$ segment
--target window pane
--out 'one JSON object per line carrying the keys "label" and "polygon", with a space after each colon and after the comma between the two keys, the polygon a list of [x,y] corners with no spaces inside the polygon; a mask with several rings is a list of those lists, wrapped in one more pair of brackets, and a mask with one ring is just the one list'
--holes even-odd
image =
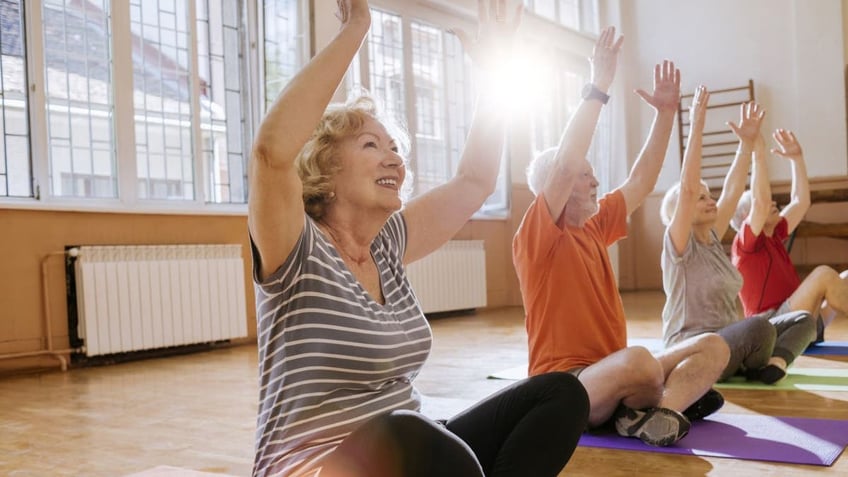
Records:
{"label": "window pane", "polygon": [[576,30],[580,30],[580,15],[579,0],[559,0],[559,21],[563,25]]}
{"label": "window pane", "polygon": [[386,113],[397,120],[403,118],[406,112],[405,97],[402,20],[400,16],[372,9],[371,14],[372,19],[368,41],[370,90],[374,97],[380,101],[384,102]]}
{"label": "window pane", "polygon": [[598,9],[597,0],[580,0],[580,29],[585,32],[599,34]]}
{"label": "window pane", "polygon": [[556,2],[558,0],[534,0],[534,9],[535,13],[543,17],[553,20],[557,21]]}
{"label": "window pane", "polygon": [[442,33],[440,29],[417,23],[411,22],[412,64],[416,111],[415,132],[415,159],[414,163],[416,184],[414,194],[419,195],[447,181],[452,175],[445,128],[445,83],[442,69],[444,58],[442,47]]}
{"label": "window pane", "polygon": [[241,72],[247,69],[241,65],[240,55],[241,27],[240,9],[237,0],[197,0],[197,48],[201,89],[200,96],[201,134],[208,194],[207,201],[218,203],[246,203],[246,170],[244,164],[244,117],[242,99],[242,83]]}
{"label": "window pane", "polygon": [[131,27],[134,38],[133,55],[134,101],[136,130],[135,135],[140,199],[194,199],[190,61],[187,0],[165,0],[151,1],[131,0]]}
{"label": "window pane", "polygon": [[302,56],[304,36],[300,28],[301,6],[301,0],[264,0],[264,42],[265,64],[265,106],[266,110],[274,101],[280,92],[302,65]]}
{"label": "window pane", "polygon": [[113,108],[111,79],[110,18],[109,2],[105,0],[44,0],[43,5],[44,41],[48,135],[51,193],[56,196],[93,197],[117,197],[117,188],[113,133]]}
{"label": "window pane", "polygon": [[32,197],[31,162],[29,149],[28,100],[27,94],[25,40],[23,25],[22,6],[20,0],[0,0],[0,86],[2,94],[0,98],[0,196],[15,197]]}
{"label": "window pane", "polygon": [[455,174],[470,127],[473,111],[472,67],[470,60],[464,53],[460,41],[456,35],[448,33],[445,37],[445,65],[448,135],[448,152],[450,163],[450,178]]}

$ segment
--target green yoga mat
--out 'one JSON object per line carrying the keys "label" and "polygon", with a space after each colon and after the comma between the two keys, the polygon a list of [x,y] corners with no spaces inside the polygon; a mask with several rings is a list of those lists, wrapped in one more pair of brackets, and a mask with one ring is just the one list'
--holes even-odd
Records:
{"label": "green yoga mat", "polygon": [[742,377],[734,377],[725,382],[717,383],[715,387],[723,389],[775,390],[827,391],[835,391],[848,392],[848,368],[793,368],[789,369],[787,377],[775,384],[769,385],[752,381],[747,381]]}

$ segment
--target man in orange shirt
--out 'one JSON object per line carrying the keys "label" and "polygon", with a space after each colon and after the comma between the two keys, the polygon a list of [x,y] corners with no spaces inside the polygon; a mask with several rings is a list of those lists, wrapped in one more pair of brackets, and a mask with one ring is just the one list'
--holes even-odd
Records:
{"label": "man in orange shirt", "polygon": [[679,100],[680,73],[668,59],[655,67],[653,95],[641,90],[636,91],[656,112],[650,135],[625,183],[599,201],[597,197],[598,182],[586,157],[602,106],[614,76],[622,38],[615,39],[615,29],[609,26],[601,33],[591,57],[592,81],[583,91],[583,101],[568,124],[557,150],[545,151],[528,167],[528,183],[536,198],[525,215],[513,243],[513,259],[518,275],[525,308],[530,354],[530,375],[566,370],[578,376],[590,397],[589,427],[597,427],[613,419],[618,434],[639,438],[650,445],[667,446],[681,439],[689,431],[690,421],[716,411],[724,402],[720,394],[711,388],[729,359],[729,348],[721,337],[710,332],[653,355],[643,347],[627,347],[624,311],[606,248],[625,236],[627,218],[654,188],[665,154]]}

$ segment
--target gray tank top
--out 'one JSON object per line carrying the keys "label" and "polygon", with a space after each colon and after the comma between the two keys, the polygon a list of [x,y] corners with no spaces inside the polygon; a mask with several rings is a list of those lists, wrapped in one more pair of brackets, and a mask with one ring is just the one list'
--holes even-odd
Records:
{"label": "gray tank top", "polygon": [[678,256],[667,229],[664,235],[661,262],[663,277],[663,286],[667,299],[662,313],[664,342],[666,346],[671,346],[690,337],[720,329],[740,319],[737,304],[737,295],[742,286],[742,276],[732,264],[724,250],[715,232],[711,231],[712,240],[708,245],[696,241],[694,235],[690,235],[687,246],[682,255]]}

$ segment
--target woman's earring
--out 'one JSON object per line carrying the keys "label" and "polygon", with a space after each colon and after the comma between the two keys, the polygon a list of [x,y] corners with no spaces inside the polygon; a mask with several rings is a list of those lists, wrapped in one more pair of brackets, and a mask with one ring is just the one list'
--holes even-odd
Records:
{"label": "woman's earring", "polygon": [[330,199],[333,199],[335,197],[335,193],[334,191],[330,191],[328,195],[329,200]]}

